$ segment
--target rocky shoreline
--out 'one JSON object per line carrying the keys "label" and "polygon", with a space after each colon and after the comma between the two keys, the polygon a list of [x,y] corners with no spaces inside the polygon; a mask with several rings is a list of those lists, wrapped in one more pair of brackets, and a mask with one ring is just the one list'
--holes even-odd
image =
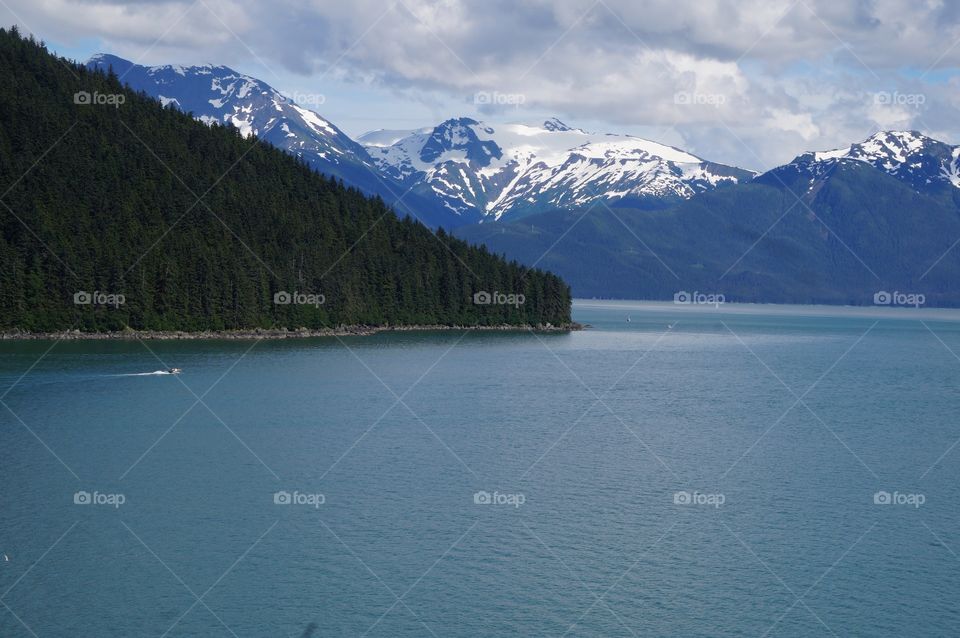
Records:
{"label": "rocky shoreline", "polygon": [[462,331],[557,332],[581,331],[586,326],[573,322],[562,325],[544,324],[535,326],[506,324],[490,326],[422,325],[374,326],[341,326],[337,328],[313,329],[302,328],[291,330],[284,328],[274,329],[184,331],[131,330],[92,333],[76,330],[53,332],[12,331],[0,333],[0,340],[193,340],[202,339],[219,340],[280,339],[351,336],[366,336],[391,332]]}

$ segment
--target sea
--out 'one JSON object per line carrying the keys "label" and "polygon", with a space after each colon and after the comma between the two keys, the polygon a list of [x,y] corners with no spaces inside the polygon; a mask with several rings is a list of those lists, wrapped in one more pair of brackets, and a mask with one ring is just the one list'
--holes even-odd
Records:
{"label": "sea", "polygon": [[587,329],[566,333],[439,331],[288,340],[98,341],[0,341],[0,635],[5,638],[106,637],[287,638],[341,636],[401,637],[562,636],[957,636],[960,625],[960,311],[906,307],[856,308],[577,300],[573,317]]}

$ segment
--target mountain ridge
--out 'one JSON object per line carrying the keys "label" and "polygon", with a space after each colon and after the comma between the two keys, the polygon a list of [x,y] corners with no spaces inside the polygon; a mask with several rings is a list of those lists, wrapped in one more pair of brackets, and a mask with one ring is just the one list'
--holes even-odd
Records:
{"label": "mountain ridge", "polygon": [[773,169],[767,173],[793,168],[810,174],[812,178],[820,177],[838,162],[851,161],[865,163],[894,177],[920,192],[949,192],[960,188],[960,146],[953,146],[914,130],[888,130],[875,133],[860,142],[853,143],[848,146],[826,151],[811,151],[803,153],[787,164]]}
{"label": "mountain ridge", "polygon": [[404,136],[373,131],[358,138],[385,173],[417,192],[434,192],[454,214],[477,221],[517,218],[537,212],[586,206],[602,201],[612,205],[625,198],[644,199],[657,207],[725,185],[753,179],[754,172],[705,160],[680,149],[634,136],[608,133],[590,133],[551,118],[538,127],[525,124],[490,124],[463,117],[448,119],[432,129],[417,129]]}
{"label": "mountain ridge", "polygon": [[923,140],[923,146],[942,151],[928,158],[900,156],[910,170],[901,170],[898,164],[875,157],[850,158],[843,152],[818,157],[812,153],[762,174],[751,182],[704,193],[665,210],[597,209],[582,215],[575,211],[561,215],[539,214],[513,222],[468,226],[457,230],[457,235],[524,263],[550,268],[568,280],[577,296],[668,300],[682,291],[711,291],[731,301],[758,303],[817,303],[855,305],[882,303],[897,291],[921,296],[929,306],[960,307],[960,293],[954,283],[960,275],[960,208],[957,188],[947,179],[930,179],[916,169],[926,167],[930,176],[940,173],[940,162],[953,157],[935,141]]}
{"label": "mountain ridge", "polygon": [[518,124],[485,124],[468,117],[451,118],[435,126],[405,131],[372,131],[353,140],[329,120],[291,100],[265,82],[218,64],[142,66],[109,54],[96,54],[87,61],[88,69],[112,69],[136,90],[144,91],[165,105],[191,113],[203,122],[234,125],[245,135],[255,134],[270,143],[305,160],[320,171],[342,179],[368,193],[376,194],[431,226],[455,227],[463,224],[603,202],[610,205],[624,205],[629,199],[656,209],[716,187],[751,179],[754,172],[705,160],[685,151],[635,136],[606,133],[589,133],[552,118],[537,126]]}

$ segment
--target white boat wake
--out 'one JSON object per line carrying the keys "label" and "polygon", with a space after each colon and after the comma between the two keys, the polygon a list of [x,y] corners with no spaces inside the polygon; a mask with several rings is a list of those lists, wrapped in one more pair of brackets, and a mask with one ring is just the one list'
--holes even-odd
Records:
{"label": "white boat wake", "polygon": [[124,377],[148,376],[163,375],[172,375],[180,373],[167,370],[157,370],[152,372],[134,373],[111,375],[109,376]]}

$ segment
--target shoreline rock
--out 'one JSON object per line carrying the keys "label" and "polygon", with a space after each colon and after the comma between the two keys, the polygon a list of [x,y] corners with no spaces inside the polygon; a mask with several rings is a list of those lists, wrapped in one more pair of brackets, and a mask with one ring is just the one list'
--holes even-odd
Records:
{"label": "shoreline rock", "polygon": [[10,331],[0,333],[0,340],[137,340],[141,339],[160,340],[197,340],[202,339],[219,340],[277,339],[316,338],[322,337],[365,336],[393,332],[459,331],[463,330],[483,332],[499,331],[504,332],[570,332],[584,329],[583,325],[572,322],[558,326],[544,324],[535,326],[506,324],[490,326],[424,325],[371,326],[354,325],[335,328],[313,329],[301,328],[292,330],[284,328],[270,329],[182,331],[136,330],[91,333],[78,330],[46,332]]}

